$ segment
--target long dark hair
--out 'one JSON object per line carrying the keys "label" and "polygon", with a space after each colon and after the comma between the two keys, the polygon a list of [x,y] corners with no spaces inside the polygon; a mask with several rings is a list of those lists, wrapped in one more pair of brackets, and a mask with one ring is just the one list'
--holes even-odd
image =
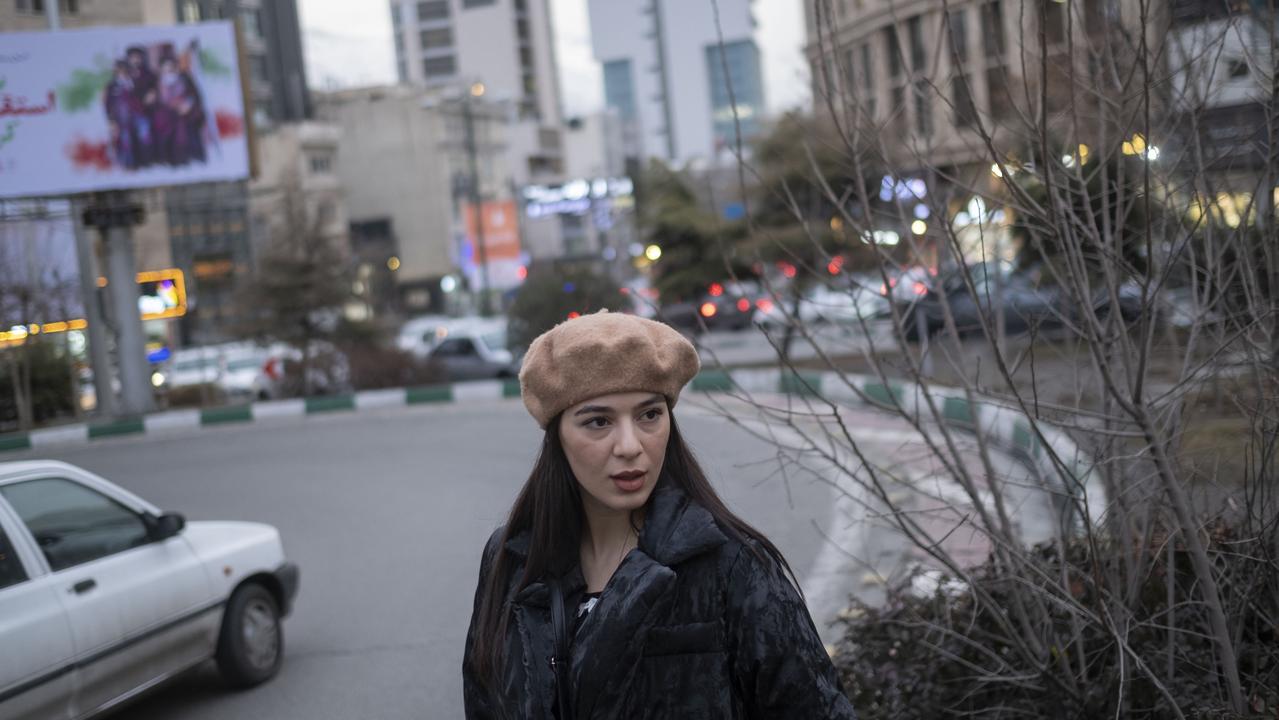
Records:
{"label": "long dark hair", "polygon": [[[515,567],[503,547],[509,539],[525,531],[530,534],[527,559],[515,592],[548,575],[562,575],[577,562],[584,520],[580,490],[572,473],[559,436],[559,416],[548,424],[539,454],[529,477],[515,501],[490,565],[481,601],[477,608],[476,629],[471,661],[480,680],[490,687],[500,685],[496,680],[504,661],[503,653],[510,609],[505,600]],[[690,448],[685,444],[672,412],[670,416],[670,432],[663,465],[663,475],[678,486],[689,499],[709,511],[723,532],[742,543],[762,561],[778,563],[798,589],[794,573],[776,546],[761,533],[729,510],[712,487]]]}

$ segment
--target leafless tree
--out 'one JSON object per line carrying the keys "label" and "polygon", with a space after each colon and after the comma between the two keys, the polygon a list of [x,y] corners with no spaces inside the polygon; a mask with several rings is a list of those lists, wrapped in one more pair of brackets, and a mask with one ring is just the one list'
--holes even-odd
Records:
{"label": "leafless tree", "polygon": [[[807,144],[805,189],[818,189],[849,238],[843,251],[796,198],[794,183],[760,183],[769,174],[737,144],[742,192],[786,205],[811,244],[811,259],[796,263],[815,282],[829,282],[837,255],[871,250],[868,271],[890,289],[905,265],[934,268],[927,295],[889,304],[887,319],[861,317],[852,346],[792,314],[792,331],[806,352],[778,352],[778,365],[800,397],[783,405],[736,390],[769,420],[760,437],[776,444],[780,468],[822,475],[851,503],[907,540],[928,567],[957,582],[937,589],[943,609],[921,613],[918,603],[874,618],[919,641],[910,654],[925,667],[964,668],[963,689],[949,692],[947,712],[985,717],[1211,717],[1275,716],[1279,682],[1279,527],[1274,491],[1279,433],[1279,238],[1274,227],[1279,146],[1275,96],[1276,26],[1273,6],[1234,7],[1190,28],[1174,23],[1176,6],[1133,0],[1116,19],[1098,1],[1002,3],[1012,32],[1001,64],[990,69],[986,107],[971,108],[971,74],[952,38],[951,4],[923,17],[935,39],[922,63],[899,42],[903,101],[872,109],[837,13],[838,0],[805,0],[813,26],[815,114],[838,139],[838,146]],[[867,440],[845,422],[845,396],[878,405],[914,428],[918,447],[940,469],[946,487],[932,490],[874,462]],[[1228,46],[1242,51],[1259,89],[1247,101],[1257,121],[1231,164],[1211,137],[1221,121],[1208,97]],[[1059,512],[1058,521],[1037,535],[1019,514],[1029,493]],[[1010,480],[994,456],[1017,449],[1039,464],[1034,480]],[[869,711],[871,717],[928,717],[906,697]],[[756,250],[779,242],[770,227],[749,224]],[[975,562],[953,539],[960,534],[977,537],[984,556]],[[833,180],[826,171],[833,151],[851,171]],[[894,182],[918,178],[927,192],[893,192]],[[962,132],[937,132],[933,125],[962,118]],[[846,653],[874,652],[851,633]],[[886,243],[885,227],[896,228],[900,243]],[[989,3],[966,7],[985,19]],[[1083,458],[1061,454],[1064,447],[1081,448]],[[838,380],[815,383],[814,369]]]}

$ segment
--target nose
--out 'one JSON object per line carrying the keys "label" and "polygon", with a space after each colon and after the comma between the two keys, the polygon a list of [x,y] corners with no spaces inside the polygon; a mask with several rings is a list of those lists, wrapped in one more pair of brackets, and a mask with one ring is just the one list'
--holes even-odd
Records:
{"label": "nose", "polygon": [[639,440],[635,423],[630,420],[625,420],[618,423],[613,452],[616,457],[630,459],[639,455],[642,451],[642,446]]}

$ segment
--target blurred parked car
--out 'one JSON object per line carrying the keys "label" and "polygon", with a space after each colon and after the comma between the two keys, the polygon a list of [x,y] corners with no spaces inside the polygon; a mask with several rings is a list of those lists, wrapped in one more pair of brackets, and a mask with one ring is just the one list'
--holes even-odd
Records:
{"label": "blurred parked car", "polygon": [[277,396],[276,378],[271,377],[267,365],[273,354],[269,349],[250,343],[228,343],[224,344],[179,349],[174,352],[165,374],[170,391],[201,385],[210,385],[218,387],[230,397],[268,399]]}
{"label": "blurred parked car", "polygon": [[455,320],[443,315],[425,315],[408,319],[402,324],[397,337],[397,346],[400,350],[411,353],[418,357],[424,357],[439,338],[439,332]]}
{"label": "blurred parked car", "polygon": [[1206,291],[1185,286],[1165,289],[1158,304],[1160,314],[1167,323],[1178,329],[1187,329],[1197,325],[1220,323],[1223,315],[1212,306]]}
{"label": "blurred parked car", "polygon": [[88,719],[109,712],[211,658],[232,687],[251,687],[276,676],[283,659],[282,618],[288,615],[298,587],[299,569],[286,559],[278,531],[269,525],[237,522],[186,522],[180,514],[167,513],[92,473],[58,461],[0,463],[0,649],[0,717],[10,720]]}
{"label": "blurred parked car", "polygon": [[[919,338],[922,320],[924,331],[931,335],[945,328],[945,309],[941,297],[943,292],[958,334],[962,337],[977,335],[982,332],[983,319],[992,329],[1001,308],[1006,335],[1013,335],[1072,326],[1084,317],[1081,306],[1065,289],[1055,286],[1036,286],[1024,275],[1001,271],[998,276],[991,263],[970,265],[968,271],[973,290],[969,290],[965,275],[959,270],[948,273],[921,296],[909,302],[897,303],[907,337],[915,339]],[[1126,324],[1135,321],[1141,314],[1140,290],[1134,286],[1121,285],[1116,293],[1121,318]],[[1088,301],[1098,318],[1106,318],[1112,310],[1112,298],[1105,288],[1099,288]]]}
{"label": "blurred parked car", "polygon": [[893,303],[910,303],[925,295],[934,288],[937,274],[936,270],[918,266],[915,266],[887,272],[888,278],[887,284],[879,280],[880,295],[886,298]]}
{"label": "blurred parked car", "polygon": [[508,346],[507,325],[505,318],[469,318],[453,321],[442,325],[435,342],[426,353],[427,360],[438,368],[449,381],[518,377],[519,361]]}
{"label": "blurred parked car", "polygon": [[750,327],[759,291],[758,287],[744,283],[714,283],[697,300],[672,303],[661,307],[657,314],[657,318],[678,329],[694,332],[721,330],[742,330]]}
{"label": "blurred parked car", "polygon": [[[302,393],[301,364],[303,355],[300,349],[281,342],[265,347],[252,343],[228,343],[224,344],[181,349],[175,351],[166,372],[166,383],[170,392],[202,385],[210,385],[219,389],[230,399],[270,400]],[[308,371],[311,392],[315,394],[331,394],[350,390],[349,363],[342,352],[326,341],[316,341],[311,346]]]}
{"label": "blurred parked car", "polygon": [[[819,285],[809,289],[800,299],[798,310],[798,320],[803,324],[824,323],[839,325],[855,325],[889,314],[889,301],[864,284],[853,282],[845,289]],[[759,303],[753,318],[755,324],[769,330],[785,327],[789,316],[795,315],[794,308],[788,307],[784,310],[775,302]],[[782,297],[782,303],[790,303],[788,299]]]}

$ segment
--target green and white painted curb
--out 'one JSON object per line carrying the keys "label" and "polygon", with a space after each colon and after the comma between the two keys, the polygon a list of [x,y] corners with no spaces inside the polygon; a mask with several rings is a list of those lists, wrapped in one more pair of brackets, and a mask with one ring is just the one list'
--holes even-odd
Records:
{"label": "green and white painted curb", "polygon": [[[749,395],[757,393],[820,397],[847,407],[868,407],[898,411],[923,422],[934,419],[927,401],[931,397],[944,424],[972,432],[979,429],[987,440],[1032,466],[1042,479],[1062,478],[1064,494],[1086,500],[1093,520],[1099,519],[1105,508],[1105,493],[1090,458],[1067,433],[1042,421],[1034,425],[1021,411],[987,398],[971,400],[960,389],[932,386],[926,390],[913,383],[890,381],[886,383],[874,377],[772,369],[704,370],[690,384],[691,392],[729,392]],[[205,426],[258,422],[320,414],[435,403],[459,403],[520,397],[518,379],[508,379],[447,385],[401,388],[212,408],[160,412],[137,419],[71,425],[0,436],[0,452],[89,443],[104,438],[141,434],[150,435]]]}
{"label": "green and white painted curb", "polygon": [[82,444],[99,439],[129,435],[156,435],[169,431],[239,423],[258,422],[328,413],[432,403],[452,403],[520,397],[518,380],[508,379],[459,384],[377,390],[345,394],[198,409],[189,409],[159,412],[135,419],[81,423],[19,433],[0,434],[0,452]]}

